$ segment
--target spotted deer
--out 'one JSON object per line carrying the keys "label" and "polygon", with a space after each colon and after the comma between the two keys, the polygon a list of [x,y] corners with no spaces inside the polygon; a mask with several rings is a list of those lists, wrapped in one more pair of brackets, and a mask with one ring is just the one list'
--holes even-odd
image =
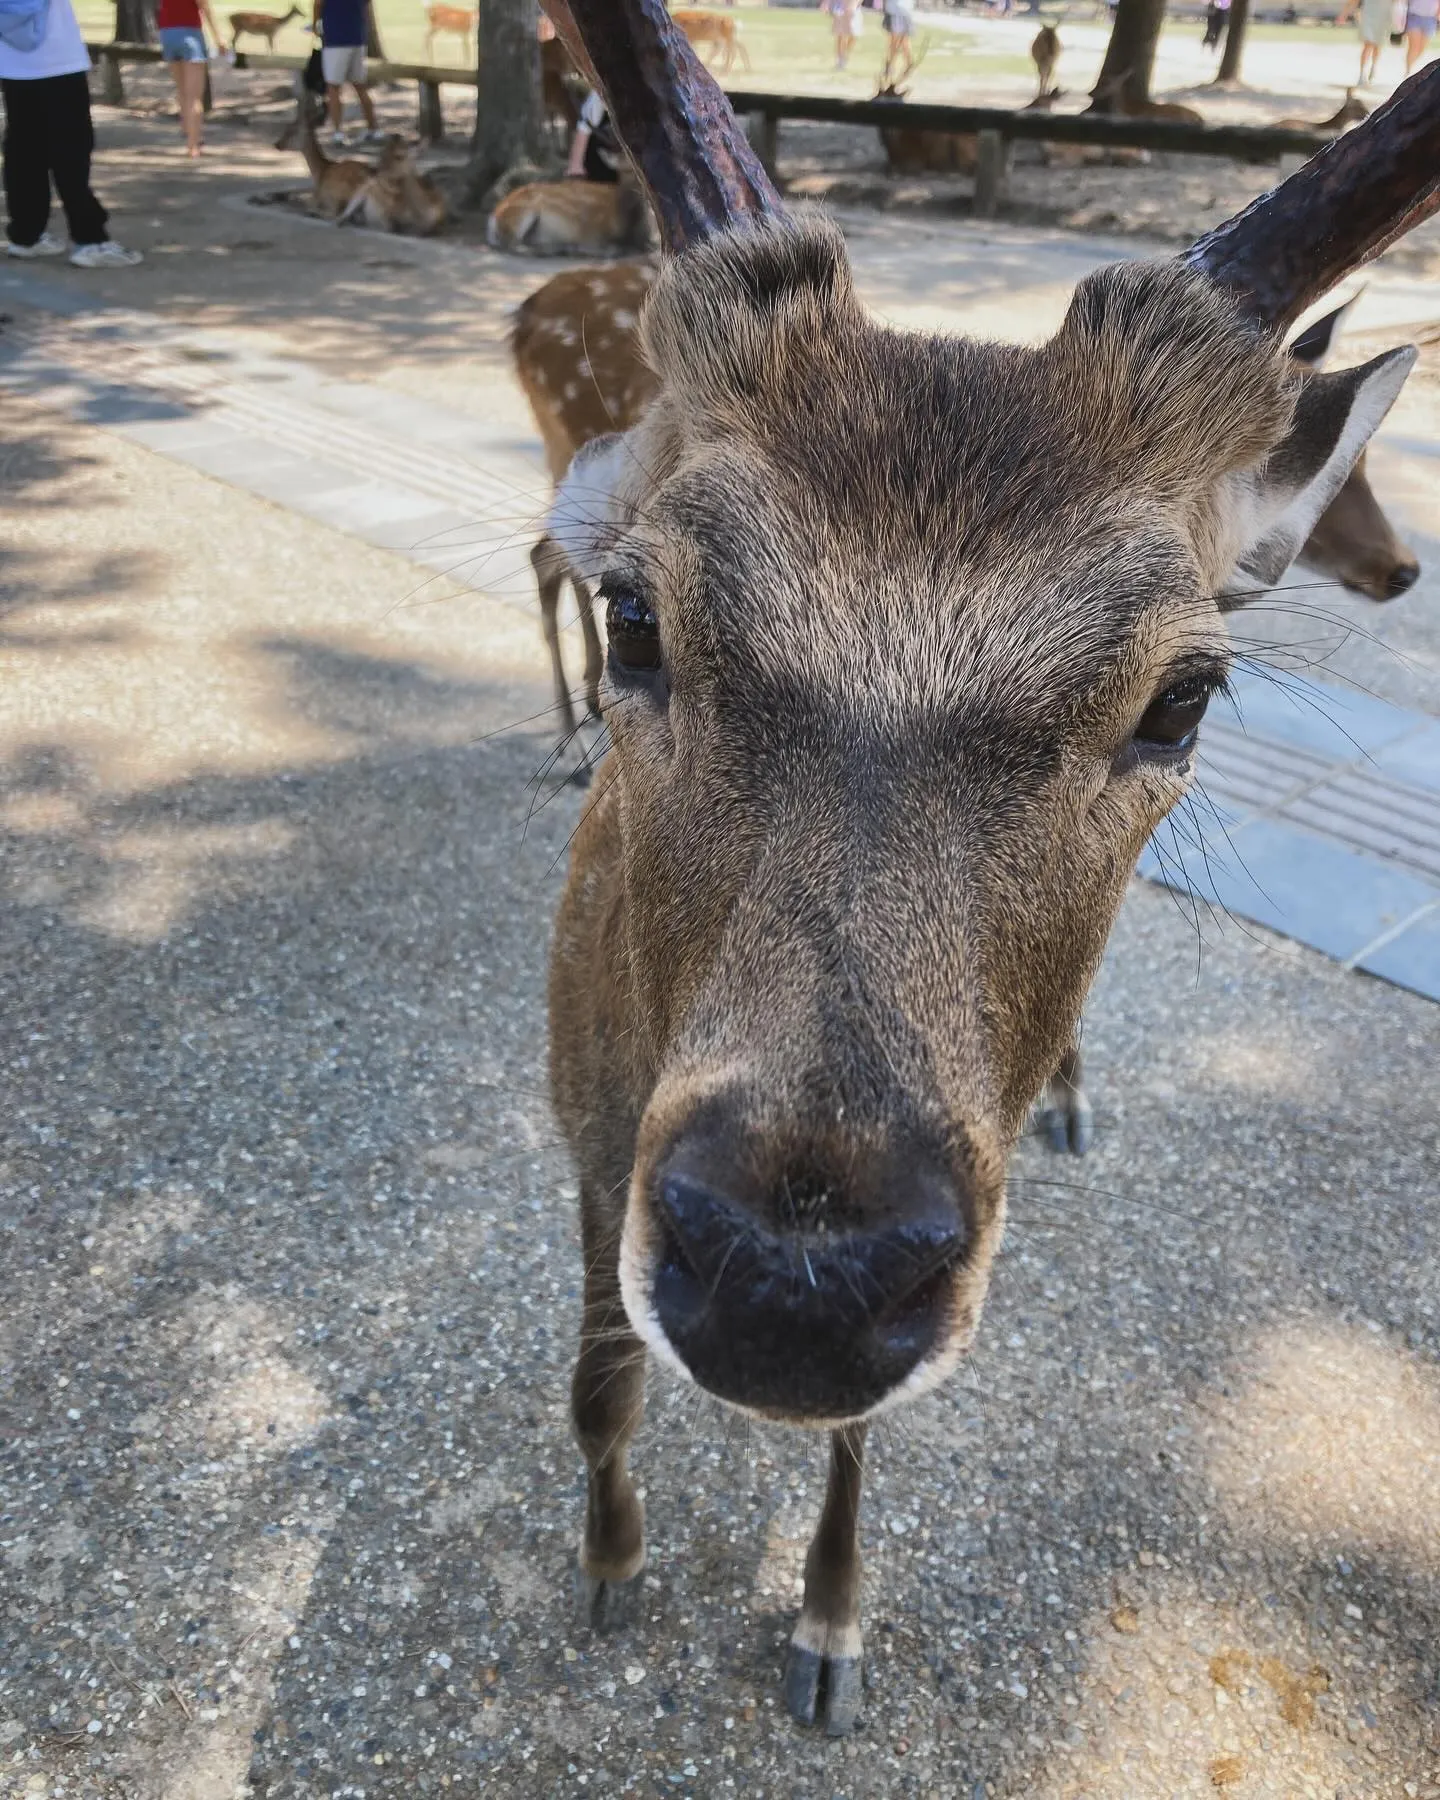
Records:
{"label": "spotted deer", "polygon": [[617,182],[568,180],[529,183],[513,190],[498,203],[487,222],[487,240],[493,248],[514,254],[588,256],[633,253],[651,248],[652,232],[648,207],[632,180],[623,177]]}
{"label": "spotted deer", "polygon": [[585,1304],[572,1412],[589,1479],[579,1566],[591,1619],[610,1619],[645,1563],[644,1511],[627,1463],[650,1353],[732,1407],[832,1434],[830,1473],[785,1676],[790,1712],[845,1733],[861,1703],[859,1500],[868,1420],[941,1384],[975,1336],[1005,1215],[1006,1161],[1036,1094],[1063,1059],[1142,844],[1189,787],[1202,718],[1230,663],[1225,616],[1280,578],[1398,394],[1414,350],[1300,378],[1281,333],[1338,279],[1440,203],[1440,64],[1404,83],[1388,105],[1242,214],[1170,261],[1124,263],[1086,276],[1053,338],[1032,348],[893,330],[865,313],[837,230],[815,214],[787,215],[738,124],[658,0],[546,0],[554,22],[588,50],[617,130],[650,186],[667,249],[638,326],[656,397],[631,429],[595,440],[572,459],[549,516],[560,549],[606,607],[608,645],[599,702],[613,741],[579,823],[551,950],[550,1011],[553,1104],[579,1168]]}
{"label": "spotted deer", "polygon": [[392,134],[384,144],[377,167],[355,191],[341,215],[341,222],[354,220],[375,230],[421,236],[433,235],[443,227],[447,216],[446,201],[433,179],[419,172],[409,145],[402,137]]}

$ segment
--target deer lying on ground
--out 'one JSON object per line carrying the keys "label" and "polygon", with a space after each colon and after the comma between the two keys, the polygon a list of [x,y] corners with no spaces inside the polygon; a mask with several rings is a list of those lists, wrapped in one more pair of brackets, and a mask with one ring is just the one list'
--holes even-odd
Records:
{"label": "deer lying on ground", "polygon": [[307,108],[302,107],[298,114],[287,126],[275,143],[276,150],[286,150],[298,143],[312,178],[310,210],[322,217],[336,222],[346,215],[360,192],[372,178],[374,171],[370,163],[355,159],[331,160],[318,143],[314,122]]}
{"label": "deer lying on ground", "polygon": [[1062,48],[1058,33],[1052,25],[1044,24],[1038,31],[1030,46],[1030,56],[1036,67],[1038,84],[1037,95],[1043,98],[1051,90],[1053,76]]}
{"label": "deer lying on ground", "polygon": [[469,8],[440,4],[430,4],[425,7],[427,56],[430,62],[434,63],[435,41],[437,34],[447,33],[459,36],[462,43],[462,53],[467,64],[471,57],[471,38],[475,28],[477,15]]}
{"label": "deer lying on ground", "polygon": [[562,480],[548,523],[562,553],[606,605],[608,647],[599,700],[613,742],[580,821],[553,943],[549,990],[554,1109],[579,1166],[585,1314],[571,1400],[589,1483],[579,1563],[593,1620],[608,1619],[645,1563],[644,1511],[627,1463],[651,1351],[687,1379],[747,1413],[831,1432],[831,1470],[785,1679],[791,1713],[844,1733],[861,1705],[859,1494],[868,1419],[943,1382],[975,1336],[1004,1220],[1006,1161],[1040,1088],[1063,1061],[1141,846],[1189,788],[1202,719],[1230,664],[1225,615],[1275,584],[1402,388],[1414,350],[1300,378],[1280,334],[1334,282],[1440,204],[1440,64],[1413,76],[1371,120],[1178,259],[1107,267],[1084,278],[1052,340],[1030,348],[896,331],[869,318],[856,297],[840,232],[814,215],[790,217],[708,76],[656,0],[546,0],[560,31],[579,29],[621,140],[645,172],[668,248],[639,325],[658,395],[635,427],[585,446]]}
{"label": "deer lying on ground", "polygon": [[[974,174],[978,161],[978,139],[975,133],[916,128],[897,124],[878,128],[888,167],[893,174],[912,175],[927,173],[952,174]],[[888,83],[880,88],[875,98],[901,107],[909,90]]]}
{"label": "deer lying on ground", "polygon": [[1278,127],[1322,133],[1338,133],[1369,116],[1369,108],[1357,97],[1353,88],[1346,88],[1344,100],[1336,112],[1324,121],[1317,122],[1296,118],[1285,118],[1277,121]]}
{"label": "deer lying on ground", "polygon": [[448,213],[445,199],[432,179],[418,172],[410,146],[399,135],[391,135],[384,144],[377,167],[358,188],[341,214],[340,223],[355,220],[372,229],[401,234],[423,236],[432,235],[443,227]]}
{"label": "deer lying on ground", "polygon": [[232,50],[238,49],[240,35],[260,36],[265,39],[267,50],[273,50],[275,37],[290,19],[302,16],[300,8],[292,5],[283,16],[250,11],[235,12],[228,15],[228,22],[232,33],[231,44]]}
{"label": "deer lying on ground", "polygon": [[513,190],[496,207],[487,224],[487,241],[495,249],[531,255],[617,255],[650,249],[653,239],[649,211],[642,195],[631,180],[623,178],[619,182],[565,181],[532,183]]}
{"label": "deer lying on ground", "polygon": [[717,53],[712,67],[717,74],[729,74],[738,55],[742,69],[749,73],[751,65],[741,34],[739,21],[733,17],[717,16],[703,11],[680,9],[671,15],[693,47],[712,46]]}
{"label": "deer lying on ground", "polygon": [[1098,84],[1092,92],[1092,110],[1122,117],[1139,118],[1200,126],[1205,123],[1203,116],[1195,109],[1178,103],[1148,100],[1139,104],[1128,98],[1125,92],[1126,75],[1120,75]]}

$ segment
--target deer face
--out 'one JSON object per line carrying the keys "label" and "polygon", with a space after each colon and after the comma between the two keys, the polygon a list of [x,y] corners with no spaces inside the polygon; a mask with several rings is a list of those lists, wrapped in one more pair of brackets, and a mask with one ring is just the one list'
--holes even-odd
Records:
{"label": "deer face", "polygon": [[1223,610],[1290,560],[1410,366],[1401,352],[1366,371],[1301,381],[1276,344],[1240,327],[1223,295],[1177,266],[1124,266],[1083,282],[1058,337],[1037,351],[897,334],[869,322],[854,297],[839,235],[813,221],[717,239],[662,269],[641,327],[661,393],[640,427],[581,452],[559,494],[550,529],[608,605],[609,653],[602,698],[615,752],[597,795],[620,863],[624,902],[612,927],[639,1121],[620,1258],[630,1322],[653,1348],[718,1396],[765,1414],[814,1423],[856,1418],[940,1380],[974,1334],[1004,1213],[1004,1162],[1033,1097],[1063,1054],[1143,840],[1186,790],[1200,715],[1226,674]]}

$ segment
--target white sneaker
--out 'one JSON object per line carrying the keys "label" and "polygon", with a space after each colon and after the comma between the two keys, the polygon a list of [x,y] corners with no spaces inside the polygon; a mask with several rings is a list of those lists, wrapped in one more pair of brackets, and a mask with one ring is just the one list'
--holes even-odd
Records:
{"label": "white sneaker", "polygon": [[24,246],[9,241],[7,248],[10,256],[21,259],[34,259],[64,255],[66,248],[64,243],[46,230],[32,245]]}
{"label": "white sneaker", "polygon": [[69,260],[73,266],[84,268],[104,268],[136,265],[144,259],[142,253],[126,248],[111,239],[103,242],[74,246],[70,253]]}

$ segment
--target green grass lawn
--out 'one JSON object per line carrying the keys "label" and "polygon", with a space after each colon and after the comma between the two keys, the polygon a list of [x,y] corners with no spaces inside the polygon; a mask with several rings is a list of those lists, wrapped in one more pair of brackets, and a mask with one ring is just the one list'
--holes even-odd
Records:
{"label": "green grass lawn", "polygon": [[[879,15],[866,10],[861,37],[846,71],[835,70],[829,18],[819,11],[742,6],[729,13],[739,21],[752,68],[748,74],[737,64],[726,79],[729,85],[767,91],[816,93],[868,97],[876,91],[883,63],[885,39]],[[963,103],[969,88],[994,79],[1034,75],[1027,54],[1016,52],[1013,28],[997,38],[988,19],[972,18],[957,30],[917,25],[915,44],[924,57],[910,89],[915,98]],[[428,62],[423,0],[374,0],[382,39],[388,56],[400,62]],[[1249,42],[1334,43],[1354,35],[1323,27],[1251,26]],[[76,9],[87,38],[98,42],[113,34],[112,0],[76,0]],[[291,54],[307,52],[313,41],[294,19],[277,35],[275,50]],[[460,39],[449,33],[437,39],[433,60],[443,66],[462,66]],[[1192,41],[1200,29],[1192,19],[1168,25],[1167,30]],[[224,29],[229,9],[248,0],[210,0]],[[290,0],[260,0],[261,9],[283,13]],[[257,40],[249,39],[249,48],[264,48]]]}

